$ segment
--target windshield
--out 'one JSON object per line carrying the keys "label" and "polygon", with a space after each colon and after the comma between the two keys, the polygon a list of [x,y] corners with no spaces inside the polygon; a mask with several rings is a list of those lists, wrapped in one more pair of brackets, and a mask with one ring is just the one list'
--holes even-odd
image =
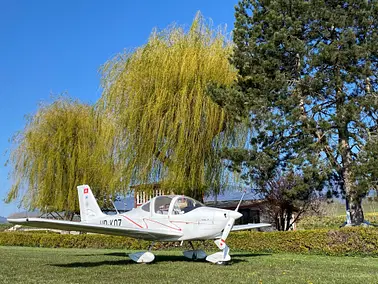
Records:
{"label": "windshield", "polygon": [[197,208],[204,206],[203,204],[191,198],[184,196],[180,197],[176,200],[176,201],[173,208],[173,213],[174,215],[183,214],[187,213]]}
{"label": "windshield", "polygon": [[155,213],[160,214],[167,215],[168,213],[170,204],[172,200],[172,198],[168,196],[157,196],[155,200]]}
{"label": "windshield", "polygon": [[145,212],[150,212],[150,202],[147,203],[142,206],[142,210],[147,211]]}

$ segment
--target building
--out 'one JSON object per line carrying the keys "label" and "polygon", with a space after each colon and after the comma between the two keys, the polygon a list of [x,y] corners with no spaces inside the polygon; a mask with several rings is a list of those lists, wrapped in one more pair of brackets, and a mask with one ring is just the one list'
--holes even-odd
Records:
{"label": "building", "polygon": [[[265,200],[243,200],[240,206],[238,211],[244,215],[240,219],[236,220],[236,224],[260,223],[261,222],[270,222],[267,220],[267,216],[264,216],[262,210],[262,206],[264,206]],[[225,201],[212,201],[206,202],[207,206],[230,210],[235,210],[240,200],[227,200]]]}

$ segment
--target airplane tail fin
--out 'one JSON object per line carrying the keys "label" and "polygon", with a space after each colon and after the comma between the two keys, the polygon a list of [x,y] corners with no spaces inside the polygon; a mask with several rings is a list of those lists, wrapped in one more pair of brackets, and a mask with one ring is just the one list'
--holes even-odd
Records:
{"label": "airplane tail fin", "polygon": [[97,203],[97,202],[89,186],[87,185],[81,185],[77,187],[79,199],[81,222],[87,222],[96,219],[105,215],[101,210]]}

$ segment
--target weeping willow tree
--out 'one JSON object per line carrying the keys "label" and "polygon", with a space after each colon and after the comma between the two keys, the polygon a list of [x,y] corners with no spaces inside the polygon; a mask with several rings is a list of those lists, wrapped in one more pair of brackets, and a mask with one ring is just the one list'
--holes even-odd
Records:
{"label": "weeping willow tree", "polygon": [[72,212],[78,212],[78,200],[76,186],[82,184],[90,184],[95,194],[99,197],[106,197],[112,195],[115,189],[122,189],[122,181],[117,173],[122,168],[114,158],[114,150],[116,146],[114,140],[115,132],[114,123],[109,118],[98,116],[94,111],[93,107],[68,98],[60,97],[50,105],[42,106],[34,116],[30,116],[24,129],[14,137],[15,146],[9,158],[13,166],[12,178],[13,185],[8,194],[6,201],[8,202],[20,198],[21,205],[28,209],[39,209],[46,212],[59,211],[66,211],[65,217],[72,216]]}
{"label": "weeping willow tree", "polygon": [[217,151],[235,138],[228,124],[226,113],[206,95],[207,86],[210,82],[223,85],[230,85],[236,77],[236,72],[227,61],[232,49],[230,42],[221,29],[215,30],[198,13],[189,30],[176,26],[160,31],[153,31],[147,44],[131,52],[124,52],[107,62],[102,68],[103,78],[103,94],[98,106],[104,113],[112,113],[117,119],[122,146],[119,150],[120,158],[127,163],[122,177],[132,184],[139,185],[138,189],[148,190],[150,184],[158,184],[201,199],[205,190],[209,188],[218,188],[222,177],[222,165]]}

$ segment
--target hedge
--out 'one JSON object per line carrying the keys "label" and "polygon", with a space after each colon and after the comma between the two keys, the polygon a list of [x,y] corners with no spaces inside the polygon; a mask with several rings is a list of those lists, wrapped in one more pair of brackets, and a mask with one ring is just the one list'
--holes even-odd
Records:
{"label": "hedge", "polygon": [[114,236],[110,236],[94,234],[88,234],[74,235],[43,232],[2,232],[0,235],[0,245],[5,246],[23,246],[36,247],[59,248],[103,248],[108,249],[112,248],[117,249],[127,248],[134,249],[142,249],[149,243],[144,241],[139,241],[129,238]]}
{"label": "hedge", "polygon": [[[75,235],[63,234],[48,232],[34,232],[28,231],[26,232],[0,232],[0,246],[22,246],[35,247],[58,248],[88,248],[111,249],[145,250],[152,242],[127,237],[93,234],[85,234]],[[180,246],[180,242],[158,242],[154,244],[154,249],[173,249]],[[210,241],[206,242],[193,242],[197,245],[208,248],[213,246],[213,242]],[[189,245],[185,242],[184,248],[189,248]]]}
{"label": "hedge", "polygon": [[[378,256],[378,230],[374,228],[365,228],[358,227],[354,228],[345,228],[337,230],[314,230],[287,232],[244,232],[232,233],[226,241],[232,251],[247,251],[253,253],[282,253],[319,254],[344,256],[345,255],[355,255]],[[145,250],[148,246],[150,242],[123,237],[88,234],[76,235],[66,235],[47,233],[40,233],[4,232],[0,234],[0,245],[5,246],[26,246],[60,248],[98,248],[140,250]],[[207,250],[216,250],[216,247],[211,240],[204,242],[198,242],[194,245]],[[180,244],[176,243],[157,243],[153,249],[170,249],[175,248]],[[189,248],[186,244],[185,249]]]}
{"label": "hedge", "polygon": [[242,232],[233,236],[227,243],[231,248],[246,251],[257,253],[281,253],[320,254],[340,256],[353,255],[378,256],[378,232],[377,228],[352,227],[333,230],[313,230],[281,232],[252,233],[246,232]]}

